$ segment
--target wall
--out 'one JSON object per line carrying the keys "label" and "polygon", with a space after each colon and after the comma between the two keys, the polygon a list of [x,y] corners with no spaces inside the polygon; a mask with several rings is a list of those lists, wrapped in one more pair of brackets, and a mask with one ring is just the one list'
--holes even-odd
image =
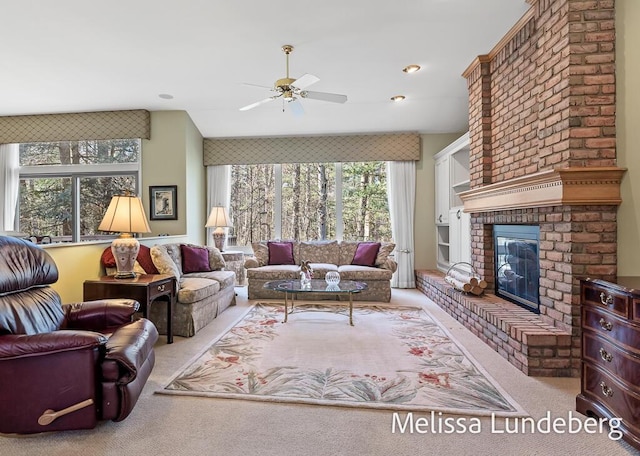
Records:
{"label": "wall", "polygon": [[[199,221],[186,216],[190,208],[197,208],[196,217],[202,212],[206,211],[204,193],[204,172],[202,150],[202,137],[185,111],[157,111],[151,113],[151,140],[143,140],[142,149],[142,193],[145,209],[149,209],[149,186],[177,185],[177,202],[178,220],[149,220],[152,234],[156,236],[160,234],[179,235],[185,234],[199,241],[204,234],[204,222],[196,225]],[[203,186],[196,192],[192,192],[196,184]],[[191,224],[187,223],[194,220]]]}
{"label": "wall", "polygon": [[640,29],[637,25],[640,21],[640,2],[636,0],[616,0],[616,58],[617,124],[617,149],[618,165],[628,169],[621,186],[622,200],[618,214],[618,275],[623,276],[640,276],[640,179],[636,176],[640,175],[640,154],[638,150],[640,146],[640,87],[637,80],[640,73],[640,54],[637,49],[640,44]]}
{"label": "wall", "polygon": [[[205,239],[206,205],[206,176],[203,164],[202,137],[186,112],[182,111],[151,112],[151,139],[142,141],[142,183],[141,188],[145,210],[149,211],[149,185],[178,185],[178,221],[149,221],[152,232],[139,240],[143,244],[149,246],[171,242],[190,242],[203,245]],[[94,278],[100,275],[99,258],[105,248],[109,246],[110,242],[75,245],[53,245],[45,247],[56,263],[59,270],[59,280],[53,287],[61,296],[64,303],[82,301],[82,285],[84,280]],[[164,233],[170,233],[170,237],[156,237]]]}
{"label": "wall", "polygon": [[421,158],[416,164],[416,205],[414,217],[414,249],[415,253],[414,260],[415,269],[436,269],[436,249],[435,214],[435,182],[434,169],[435,163],[433,159],[434,155],[461,136],[463,133],[421,135]]}

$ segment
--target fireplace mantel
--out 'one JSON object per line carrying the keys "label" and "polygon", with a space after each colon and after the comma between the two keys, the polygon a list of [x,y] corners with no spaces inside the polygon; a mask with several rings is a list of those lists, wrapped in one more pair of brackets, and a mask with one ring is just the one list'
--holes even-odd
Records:
{"label": "fireplace mantel", "polygon": [[570,205],[617,205],[621,204],[620,187],[620,182],[626,169],[615,167],[570,167],[540,172],[535,174],[477,188],[463,192],[459,195],[463,202],[465,212],[487,212],[513,209]]}

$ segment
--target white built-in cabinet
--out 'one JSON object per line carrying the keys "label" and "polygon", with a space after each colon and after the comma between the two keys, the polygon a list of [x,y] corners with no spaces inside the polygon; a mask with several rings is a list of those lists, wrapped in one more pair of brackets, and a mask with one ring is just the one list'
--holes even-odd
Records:
{"label": "white built-in cabinet", "polygon": [[440,270],[447,271],[450,265],[459,262],[471,262],[470,214],[463,212],[463,204],[459,194],[464,191],[469,190],[469,134],[467,133],[434,156],[435,164],[435,213],[437,256],[437,265]]}

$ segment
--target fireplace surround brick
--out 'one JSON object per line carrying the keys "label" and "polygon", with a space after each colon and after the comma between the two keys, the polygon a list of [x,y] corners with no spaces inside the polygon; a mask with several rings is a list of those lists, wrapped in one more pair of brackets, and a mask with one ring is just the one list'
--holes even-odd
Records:
{"label": "fireplace surround brick", "polygon": [[[616,167],[615,20],[614,0],[528,0],[532,7],[488,55],[479,56],[464,73],[469,89],[470,177],[471,192],[497,184],[514,182],[527,176],[556,170]],[[471,246],[473,267],[489,284],[488,293],[481,297],[466,296],[452,289],[434,271],[417,271],[417,287],[527,375],[578,376],[580,371],[580,322],[579,279],[585,276],[615,281],[617,273],[617,203],[564,201],[560,203],[493,208],[471,213]],[[493,224],[534,224],[540,226],[540,315],[495,297]]]}

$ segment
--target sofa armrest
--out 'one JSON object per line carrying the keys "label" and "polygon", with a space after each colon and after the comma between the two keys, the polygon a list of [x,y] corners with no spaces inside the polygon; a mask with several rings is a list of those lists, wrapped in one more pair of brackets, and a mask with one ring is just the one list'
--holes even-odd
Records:
{"label": "sofa armrest", "polygon": [[245,269],[257,268],[260,266],[259,265],[258,261],[254,258],[250,258],[252,257],[246,259],[244,265]]}
{"label": "sofa armrest", "polygon": [[99,300],[63,305],[63,309],[66,315],[65,328],[72,329],[100,330],[119,326],[131,322],[133,316],[139,309],[140,305],[137,301],[130,299],[104,299]]}
{"label": "sofa armrest", "polygon": [[394,259],[390,258],[387,258],[385,262],[382,265],[378,266],[382,269],[387,269],[391,271],[393,274],[397,269],[397,263]]}
{"label": "sofa armrest", "polygon": [[44,333],[31,335],[8,335],[0,336],[0,360],[5,359],[11,359],[35,356],[44,356],[62,352],[87,349],[92,349],[107,343],[107,337],[99,333],[88,331],[61,330],[48,333]]}

